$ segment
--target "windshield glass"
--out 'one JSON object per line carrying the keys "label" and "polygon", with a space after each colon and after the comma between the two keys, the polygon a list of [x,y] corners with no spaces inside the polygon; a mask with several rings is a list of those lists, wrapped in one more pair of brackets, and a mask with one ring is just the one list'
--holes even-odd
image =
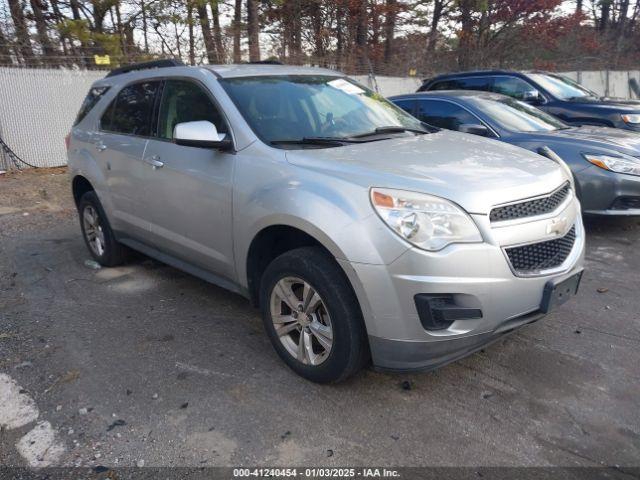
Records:
{"label": "windshield glass", "polygon": [[498,100],[483,98],[473,98],[468,101],[475,104],[475,106],[503,129],[518,132],[542,132],[568,128],[566,124],[544,112],[523,102],[510,98],[506,98]]}
{"label": "windshield glass", "polygon": [[537,83],[558,99],[567,100],[575,98],[592,97],[598,97],[595,93],[587,89],[576,82],[566,77],[557,75],[535,74],[528,74],[528,77]]}
{"label": "windshield glass", "polygon": [[381,96],[346,78],[327,76],[267,76],[224,79],[220,80],[223,87],[258,137],[266,143],[322,137],[344,139],[373,132],[378,128],[395,126],[413,129],[424,130],[421,122],[386,100]]}

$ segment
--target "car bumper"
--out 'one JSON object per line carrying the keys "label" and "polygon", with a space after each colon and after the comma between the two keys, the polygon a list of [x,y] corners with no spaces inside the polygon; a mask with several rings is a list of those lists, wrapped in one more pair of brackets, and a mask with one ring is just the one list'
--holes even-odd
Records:
{"label": "car bumper", "polygon": [[[583,212],[590,215],[623,216],[640,216],[640,176],[627,175],[607,171],[598,167],[592,166],[576,174],[576,180],[579,186]],[[628,202],[620,201],[625,199],[632,199]]]}
{"label": "car bumper", "polygon": [[[502,247],[489,236],[489,241],[481,244],[454,244],[439,252],[427,252],[413,247],[389,265],[350,264],[342,266],[357,280],[356,292],[365,315],[373,363],[376,368],[395,371],[432,369],[465,356],[485,346],[517,328],[542,318],[541,304],[545,287],[548,281],[571,277],[581,271],[584,258],[584,230],[578,208],[575,224],[577,236],[568,263],[563,264],[562,270],[551,274],[527,277],[517,276],[512,270]],[[481,315],[453,321],[448,327],[436,330],[426,329],[416,306],[416,295],[448,296],[456,306],[474,311],[481,311]],[[488,222],[485,215],[484,220],[475,218],[482,231],[490,227],[481,223]]]}

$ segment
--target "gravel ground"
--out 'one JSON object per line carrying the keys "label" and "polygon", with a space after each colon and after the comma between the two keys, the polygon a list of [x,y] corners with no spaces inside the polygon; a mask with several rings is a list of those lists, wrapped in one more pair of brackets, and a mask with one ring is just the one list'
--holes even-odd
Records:
{"label": "gravel ground", "polygon": [[640,254],[640,222],[636,220],[588,221],[587,268],[579,297],[542,320],[457,363],[429,373],[396,375],[366,371],[346,383],[329,387],[312,384],[292,374],[276,356],[264,334],[258,312],[242,298],[169,267],[142,257],[122,268],[94,269],[84,265],[89,256],[83,244],[64,169],[0,175],[0,425],[0,465],[124,466],[311,465],[620,466],[640,466]]}

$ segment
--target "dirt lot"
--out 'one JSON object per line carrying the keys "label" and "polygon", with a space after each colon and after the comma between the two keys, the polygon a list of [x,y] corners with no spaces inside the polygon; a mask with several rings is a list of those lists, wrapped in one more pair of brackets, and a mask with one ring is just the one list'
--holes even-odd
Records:
{"label": "dirt lot", "polygon": [[95,270],[84,264],[89,256],[82,241],[64,170],[41,170],[0,177],[0,465],[206,466],[211,465],[491,465],[638,466],[640,462],[640,224],[637,220],[588,222],[587,269],[579,297],[547,318],[462,361],[428,374],[392,375],[366,371],[347,383],[335,386],[314,386],[291,373],[271,350],[257,313],[244,299],[144,257],[123,268]]}

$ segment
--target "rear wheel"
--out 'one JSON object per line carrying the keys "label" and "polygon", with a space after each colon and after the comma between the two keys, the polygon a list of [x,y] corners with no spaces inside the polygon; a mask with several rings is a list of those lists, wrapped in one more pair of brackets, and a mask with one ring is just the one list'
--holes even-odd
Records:
{"label": "rear wheel", "polygon": [[343,380],[354,374],[365,365],[369,357],[365,328],[357,300],[343,272],[333,259],[320,249],[313,247],[305,247],[290,251],[276,258],[267,268],[261,280],[260,303],[265,327],[274,347],[279,355],[295,372],[312,381],[321,383],[336,382]]}
{"label": "rear wheel", "polygon": [[105,213],[99,200],[94,191],[89,191],[82,196],[79,202],[78,207],[82,232],[86,244],[93,258],[103,266],[110,267],[121,265],[128,258],[129,249],[116,240]]}

